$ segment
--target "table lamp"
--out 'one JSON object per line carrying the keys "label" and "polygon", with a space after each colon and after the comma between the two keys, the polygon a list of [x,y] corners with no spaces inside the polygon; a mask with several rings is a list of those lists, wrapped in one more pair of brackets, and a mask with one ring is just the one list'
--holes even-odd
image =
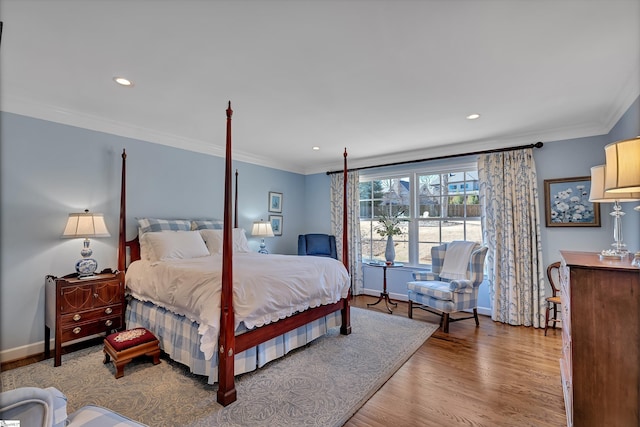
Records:
{"label": "table lamp", "polygon": [[606,250],[601,253],[604,255],[614,255],[618,256],[627,254],[626,246],[623,242],[621,220],[625,213],[621,211],[620,202],[626,202],[640,200],[640,190],[637,192],[620,192],[614,193],[605,191],[605,179],[607,172],[607,165],[599,165],[591,168],[591,186],[589,198],[589,202],[602,203],[614,203],[613,210],[610,215],[614,217],[614,237],[613,250]]}
{"label": "table lamp", "polygon": [[105,224],[103,214],[95,213],[90,213],[86,210],[82,213],[70,213],[64,230],[62,236],[64,238],[84,238],[84,245],[81,254],[83,258],[77,261],[75,265],[75,269],[79,278],[90,277],[94,275],[98,265],[96,260],[91,257],[92,251],[89,238],[98,237],[109,237],[110,235]]}
{"label": "table lamp", "polygon": [[261,241],[260,248],[258,252],[264,254],[268,254],[265,243],[264,237],[273,237],[274,235],[272,227],[270,221],[264,221],[261,219],[260,221],[256,221],[253,223],[252,232],[251,231],[252,236],[261,237]]}

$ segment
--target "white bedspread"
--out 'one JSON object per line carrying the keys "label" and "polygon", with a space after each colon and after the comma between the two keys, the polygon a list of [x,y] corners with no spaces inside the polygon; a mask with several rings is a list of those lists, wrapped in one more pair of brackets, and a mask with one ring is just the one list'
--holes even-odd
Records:
{"label": "white bedspread", "polygon": [[[234,308],[236,329],[242,321],[249,329],[270,323],[311,307],[334,303],[347,296],[350,283],[349,276],[343,264],[331,258],[319,257],[248,253],[233,253]],[[151,302],[197,322],[202,339],[201,348],[207,360],[211,358],[216,347],[219,330],[221,301],[221,273],[222,256],[218,254],[199,258],[155,262],[137,261],[131,264],[126,273],[126,285],[131,294],[138,299]]]}

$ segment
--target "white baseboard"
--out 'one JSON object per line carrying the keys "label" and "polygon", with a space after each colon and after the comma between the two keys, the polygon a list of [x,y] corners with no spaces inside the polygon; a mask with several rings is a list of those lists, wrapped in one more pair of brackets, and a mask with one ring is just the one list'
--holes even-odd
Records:
{"label": "white baseboard", "polygon": [[[407,302],[408,298],[406,294],[389,293],[390,299],[400,301]],[[377,297],[381,294],[379,290],[375,290],[364,288],[362,292],[366,295]],[[487,316],[491,316],[491,309],[487,307],[477,307],[478,314]]]}
{"label": "white baseboard", "polygon": [[[38,342],[6,350],[0,351],[0,363],[12,361],[21,359],[35,355],[44,353],[44,340]],[[96,334],[90,336],[70,341],[64,343],[64,346],[96,338],[105,335],[103,334]],[[50,341],[50,349],[52,358],[55,353],[55,341],[52,337]]]}
{"label": "white baseboard", "polygon": [[[5,362],[17,360],[21,359],[44,352],[44,340],[39,342],[1,351],[0,352],[0,362]],[[52,352],[54,351],[54,342],[53,338],[50,343],[50,347]]]}

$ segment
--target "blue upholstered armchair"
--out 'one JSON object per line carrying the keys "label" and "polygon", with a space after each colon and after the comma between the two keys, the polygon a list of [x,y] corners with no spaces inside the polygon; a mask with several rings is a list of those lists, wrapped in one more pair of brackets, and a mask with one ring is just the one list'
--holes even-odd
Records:
{"label": "blue upholstered armchair", "polygon": [[[461,320],[475,318],[476,326],[480,326],[477,311],[478,289],[483,280],[484,274],[484,263],[488,248],[484,246],[474,245],[467,264],[466,279],[447,279],[440,276],[444,262],[448,244],[432,247],[431,253],[432,257],[432,271],[417,271],[413,273],[414,280],[407,283],[409,300],[408,313],[409,318],[413,318],[413,308],[419,308],[441,316],[440,324],[445,333],[449,333],[449,323]],[[474,315],[452,319],[449,314],[472,309]]]}
{"label": "blue upholstered armchair", "polygon": [[307,255],[329,257],[337,259],[336,242],[335,236],[324,234],[307,234],[298,236],[298,255]]}
{"label": "blue upholstered armchair", "polygon": [[0,393],[0,420],[19,420],[21,427],[122,427],[126,426],[135,427],[146,427],[146,426],[105,408],[93,405],[84,406],[67,417],[67,397],[56,388],[21,387]]}

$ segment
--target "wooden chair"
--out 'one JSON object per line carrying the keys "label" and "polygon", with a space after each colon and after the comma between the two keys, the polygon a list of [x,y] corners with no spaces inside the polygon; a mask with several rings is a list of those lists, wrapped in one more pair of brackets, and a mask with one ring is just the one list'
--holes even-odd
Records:
{"label": "wooden chair", "polygon": [[[552,323],[552,328],[556,329],[556,323],[560,323],[562,321],[558,317],[558,308],[561,304],[561,299],[559,293],[559,287],[558,287],[560,276],[560,262],[554,262],[547,267],[547,275],[552,291],[552,296],[546,298],[545,326],[543,331],[546,337],[548,327],[550,320]],[[553,309],[553,318],[549,319],[551,309]]]}

